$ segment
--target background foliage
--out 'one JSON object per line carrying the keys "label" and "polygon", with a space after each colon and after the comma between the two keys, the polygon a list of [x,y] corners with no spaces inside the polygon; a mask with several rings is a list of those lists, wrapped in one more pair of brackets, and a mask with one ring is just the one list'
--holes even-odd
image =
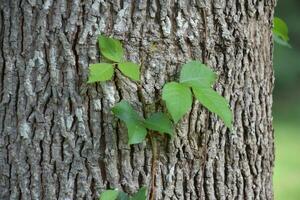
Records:
{"label": "background foliage", "polygon": [[275,15],[286,21],[289,28],[290,43],[292,48],[283,47],[275,44],[274,58],[275,76],[276,77],[274,95],[274,122],[275,130],[276,150],[275,173],[274,178],[275,196],[275,200],[300,200],[300,159],[299,155],[300,149],[300,78],[300,11],[299,13],[300,4],[300,0],[290,0],[286,1],[282,0],[278,2]]}

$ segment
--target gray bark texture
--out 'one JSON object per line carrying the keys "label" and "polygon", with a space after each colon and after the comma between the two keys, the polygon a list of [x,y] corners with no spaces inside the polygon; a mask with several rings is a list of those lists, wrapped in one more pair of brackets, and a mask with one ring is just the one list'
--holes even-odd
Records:
{"label": "gray bark texture", "polygon": [[[176,127],[176,136],[172,140],[167,138],[159,144],[160,149],[156,178],[156,199],[177,200],[185,199],[220,200],[232,200],[273,199],[272,182],[274,159],[274,139],[271,114],[273,84],[274,80],[272,65],[272,23],[275,0],[110,0],[0,0],[0,199],[22,200],[39,199],[96,199],[101,191],[108,188],[117,188],[131,194],[137,191],[141,186],[150,184],[151,174],[151,146],[146,142],[139,145],[127,146],[127,128],[112,115],[111,107],[122,99],[128,100],[144,117],[155,111],[165,110],[164,104],[160,98],[163,85],[169,81],[178,80],[181,65],[191,59],[207,62],[219,76],[215,89],[229,101],[234,115],[234,128],[230,132],[220,119],[203,108],[199,102],[194,101],[192,110],[184,117]],[[140,87],[117,72],[112,81],[88,85],[88,64],[101,61],[96,37],[101,33],[112,36],[121,40],[126,51],[126,59],[142,64],[141,70],[142,74]]]}

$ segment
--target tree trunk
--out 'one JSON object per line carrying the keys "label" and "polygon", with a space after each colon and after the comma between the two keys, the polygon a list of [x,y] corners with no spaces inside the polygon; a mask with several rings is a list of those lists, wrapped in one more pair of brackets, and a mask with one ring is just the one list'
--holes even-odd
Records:
{"label": "tree trunk", "polygon": [[[207,0],[199,1],[177,0],[173,1],[155,0],[128,1],[122,0],[107,1],[103,0],[0,0],[0,166],[0,199],[96,199],[101,191],[108,188],[118,188],[131,194],[143,185],[149,185],[151,177],[151,146],[147,143],[131,146],[127,146],[127,129],[111,114],[111,107],[122,99],[128,100],[145,116],[154,111],[165,110],[164,102],[160,99],[162,86],[168,81],[177,80],[181,65],[191,59],[207,62],[219,75],[219,79],[214,88],[228,100],[234,115],[234,131],[229,131],[220,120],[195,101],[192,110],[180,122],[176,127],[176,137],[159,144],[160,150],[156,178],[156,199],[204,199],[208,200],[219,199],[273,199],[272,182],[274,159],[274,139],[271,114],[273,82],[272,55],[272,23],[275,0]],[[99,62],[100,56],[96,37],[101,33],[112,36],[121,40],[126,51],[126,59],[142,64],[141,88],[117,72],[112,81],[88,85],[87,81],[89,64]]]}

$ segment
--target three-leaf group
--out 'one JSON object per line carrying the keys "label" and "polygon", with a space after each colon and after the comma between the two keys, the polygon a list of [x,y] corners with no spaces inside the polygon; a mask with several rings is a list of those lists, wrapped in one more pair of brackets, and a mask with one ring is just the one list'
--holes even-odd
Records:
{"label": "three-leaf group", "polygon": [[100,194],[100,200],[146,200],[147,193],[147,189],[146,187],[142,187],[137,191],[139,192],[135,193],[132,197],[130,197],[125,193],[121,191],[115,190],[106,190]]}
{"label": "three-leaf group", "polygon": [[212,112],[217,114],[224,122],[227,127],[231,128],[232,120],[232,114],[229,108],[229,105],[225,98],[220,95],[212,89],[212,86],[216,80],[217,76],[212,70],[205,65],[197,61],[190,61],[182,67],[179,83],[175,82],[168,83],[164,86],[162,94],[162,98],[166,103],[166,105],[174,121],[174,122],[178,122],[181,117],[191,109],[193,96],[192,97],[192,92],[198,101],[205,107]]}
{"label": "three-leaf group", "polygon": [[116,67],[126,76],[135,81],[139,81],[140,79],[140,66],[137,64],[132,62],[124,61],[123,59],[124,55],[124,51],[122,47],[121,41],[111,38],[100,35],[98,39],[100,51],[103,56],[107,59],[113,63],[101,63],[91,64],[89,68],[89,78],[88,83],[93,83],[95,82],[111,80],[113,76],[114,72],[114,68]]}
{"label": "three-leaf group", "polygon": [[128,144],[137,144],[143,142],[148,132],[147,129],[149,130],[156,131],[162,134],[166,133],[170,135],[171,137],[173,134],[173,125],[171,121],[166,114],[160,112],[150,115],[146,120],[137,113],[127,101],[123,100],[118,103],[112,108],[113,113],[120,119],[125,122],[126,125],[128,130]]}

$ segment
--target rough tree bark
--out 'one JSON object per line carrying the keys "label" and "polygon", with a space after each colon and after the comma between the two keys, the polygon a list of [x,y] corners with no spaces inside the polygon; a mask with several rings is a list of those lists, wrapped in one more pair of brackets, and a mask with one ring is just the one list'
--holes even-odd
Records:
{"label": "rough tree bark", "polygon": [[[166,82],[177,79],[182,64],[191,59],[204,60],[219,74],[219,80],[215,87],[217,91],[228,99],[234,115],[234,127],[231,133],[216,116],[209,113],[195,101],[191,112],[186,115],[176,128],[177,136],[172,140],[167,140],[160,145],[157,179],[157,199],[229,199],[273,199],[272,182],[274,159],[274,147],[271,109],[273,84],[272,53],[272,22],[275,0],[142,0],[138,1],[122,0],[107,1],[103,0],[0,0],[0,192],[0,199],[95,199],[101,191],[107,188],[118,188],[130,193],[135,192],[140,186],[149,184],[151,164],[151,147],[145,143],[128,148],[126,128],[111,113],[110,108],[121,99],[129,100],[144,116],[154,111],[165,109],[159,97],[163,86]],[[97,45],[97,36],[102,33],[121,39],[126,51],[127,60],[142,63],[142,76],[141,87],[117,73],[112,81],[99,84],[87,85],[88,65],[99,61],[100,57]],[[205,133],[207,137],[207,155],[203,154]]]}

